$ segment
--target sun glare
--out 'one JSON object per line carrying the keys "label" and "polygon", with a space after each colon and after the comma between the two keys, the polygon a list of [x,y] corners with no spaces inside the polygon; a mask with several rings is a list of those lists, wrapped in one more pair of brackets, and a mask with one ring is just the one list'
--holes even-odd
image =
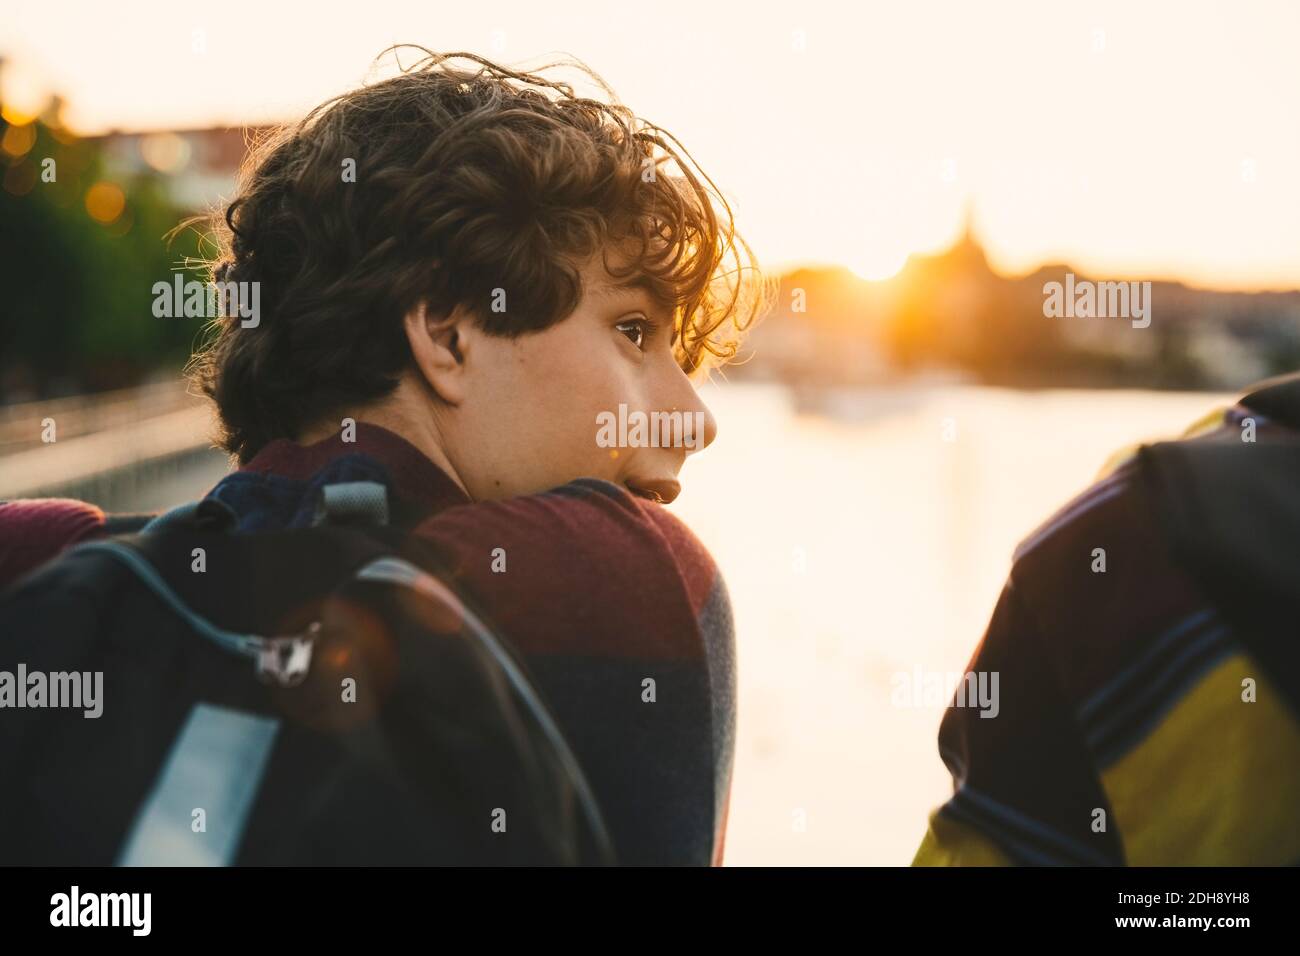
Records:
{"label": "sun glare", "polygon": [[892,278],[898,274],[906,263],[908,256],[906,251],[895,250],[862,256],[857,260],[848,263],[848,267],[859,278],[870,281],[880,281]]}

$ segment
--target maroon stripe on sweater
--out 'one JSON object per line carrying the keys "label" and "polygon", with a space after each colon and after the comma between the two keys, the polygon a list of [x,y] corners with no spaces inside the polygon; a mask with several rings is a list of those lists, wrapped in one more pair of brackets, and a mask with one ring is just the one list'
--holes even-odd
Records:
{"label": "maroon stripe on sweater", "polygon": [[84,540],[99,536],[103,530],[105,515],[101,509],[85,502],[69,499],[47,498],[0,503],[0,589],[59,554],[64,549]]}
{"label": "maroon stripe on sweater", "polygon": [[[699,616],[716,581],[716,567],[694,534],[660,505],[644,501],[612,483],[588,479],[557,492],[486,502],[446,510],[423,523],[416,531],[450,553],[458,580],[482,605],[494,608],[494,618],[522,651],[532,654],[560,654],[652,660],[699,661],[707,652],[700,639]],[[505,572],[492,570],[497,549],[504,555]]]}

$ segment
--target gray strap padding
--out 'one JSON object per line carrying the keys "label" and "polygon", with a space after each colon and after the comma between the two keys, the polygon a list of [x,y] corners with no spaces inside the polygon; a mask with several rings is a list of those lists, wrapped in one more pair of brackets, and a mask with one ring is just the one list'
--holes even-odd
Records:
{"label": "gray strap padding", "polygon": [[387,490],[383,484],[371,481],[357,481],[325,485],[321,490],[313,523],[315,525],[328,524],[334,525],[361,524],[373,526],[386,526],[389,521]]}

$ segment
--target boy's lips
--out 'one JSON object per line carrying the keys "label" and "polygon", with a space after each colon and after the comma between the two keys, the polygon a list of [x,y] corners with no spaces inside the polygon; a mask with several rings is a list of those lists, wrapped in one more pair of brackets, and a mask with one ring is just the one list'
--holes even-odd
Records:
{"label": "boy's lips", "polygon": [[641,497],[664,504],[672,502],[680,493],[681,487],[679,482],[673,479],[637,479],[627,479],[626,485],[633,493]]}

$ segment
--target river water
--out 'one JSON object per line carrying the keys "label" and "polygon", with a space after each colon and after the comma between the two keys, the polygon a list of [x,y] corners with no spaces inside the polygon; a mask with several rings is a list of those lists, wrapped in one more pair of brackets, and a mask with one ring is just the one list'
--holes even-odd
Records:
{"label": "river water", "polygon": [[966,386],[893,388],[833,393],[810,414],[781,386],[708,386],[704,394],[719,423],[718,439],[683,468],[683,493],[672,507],[710,548],[728,580],[737,626],[739,687],[738,744],[727,840],[727,864],[907,864],[925,830],[927,812],[945,798],[952,784],[934,743],[943,706],[893,707],[894,674],[964,671],[999,594],[1015,544],[1061,504],[1087,486],[1113,451],[1129,443],[1174,435],[1230,396],[1130,391],[1016,391]]}

